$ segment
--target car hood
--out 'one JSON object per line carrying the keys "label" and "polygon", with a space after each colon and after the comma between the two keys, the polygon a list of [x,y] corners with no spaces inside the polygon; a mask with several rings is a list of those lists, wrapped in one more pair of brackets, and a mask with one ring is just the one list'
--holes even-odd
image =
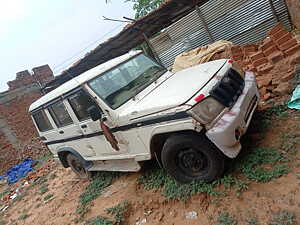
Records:
{"label": "car hood", "polygon": [[130,115],[130,119],[137,117],[141,117],[172,108],[183,104],[191,98],[203,87],[210,81],[210,79],[220,70],[227,60],[223,59],[209,62],[192,67],[170,75],[169,74],[168,78],[158,82],[151,85],[137,96],[133,104],[125,110],[127,115]]}

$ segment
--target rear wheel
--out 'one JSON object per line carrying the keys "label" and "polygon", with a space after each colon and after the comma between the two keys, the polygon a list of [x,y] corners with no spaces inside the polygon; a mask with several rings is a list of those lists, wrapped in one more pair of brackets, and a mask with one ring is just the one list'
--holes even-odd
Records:
{"label": "rear wheel", "polygon": [[71,153],[67,155],[67,160],[68,164],[71,168],[74,173],[77,174],[78,177],[82,179],[90,179],[91,177],[91,172],[86,170],[83,165],[83,162],[79,159],[73,154],[72,155]]}
{"label": "rear wheel", "polygon": [[183,183],[187,183],[195,180],[207,182],[210,182],[216,179],[223,173],[224,169],[224,157],[219,151],[206,137],[198,135],[192,134],[181,134],[179,135],[174,135],[168,138],[164,145],[162,152],[162,162],[164,167],[170,175],[171,175],[178,181]]}

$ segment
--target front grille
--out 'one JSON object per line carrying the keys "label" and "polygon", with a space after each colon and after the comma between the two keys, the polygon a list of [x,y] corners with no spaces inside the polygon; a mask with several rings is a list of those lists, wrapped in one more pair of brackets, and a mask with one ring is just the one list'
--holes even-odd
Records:
{"label": "front grille", "polygon": [[231,107],[235,103],[242,92],[244,88],[245,83],[244,80],[238,72],[231,68],[224,76],[213,88],[209,93],[210,95],[222,104],[227,107]]}

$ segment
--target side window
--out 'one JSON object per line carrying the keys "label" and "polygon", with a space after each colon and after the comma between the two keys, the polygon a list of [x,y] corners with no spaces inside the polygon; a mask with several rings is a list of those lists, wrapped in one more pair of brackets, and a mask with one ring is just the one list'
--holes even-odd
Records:
{"label": "side window", "polygon": [[86,120],[90,118],[88,114],[88,108],[95,104],[91,97],[87,95],[83,90],[80,91],[68,98],[68,100],[71,106],[79,121],[81,121]]}
{"label": "side window", "polygon": [[52,105],[48,108],[51,115],[54,121],[57,126],[57,127],[61,127],[69,125],[73,123],[73,122],[63,102],[61,101],[58,102]]}
{"label": "side window", "polygon": [[42,110],[35,113],[32,115],[38,128],[40,132],[43,132],[53,129],[53,128],[47,116],[43,110]]}

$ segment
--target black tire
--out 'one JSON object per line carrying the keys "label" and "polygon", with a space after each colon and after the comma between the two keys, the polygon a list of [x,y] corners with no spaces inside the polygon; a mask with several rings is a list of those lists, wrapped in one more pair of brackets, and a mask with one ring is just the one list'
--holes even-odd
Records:
{"label": "black tire", "polygon": [[224,164],[225,158],[223,154],[217,149],[215,145],[208,140],[205,136],[193,134],[177,134],[169,137],[166,141],[163,147],[162,154],[162,162],[164,167],[170,175],[174,177],[178,181],[182,183],[188,183],[194,181],[198,181],[211,182],[216,179],[223,174],[224,170]]}
{"label": "black tire", "polygon": [[68,164],[72,170],[79,178],[87,180],[90,180],[92,176],[91,172],[86,170],[83,165],[83,162],[74,155],[75,154],[69,153],[66,158]]}

